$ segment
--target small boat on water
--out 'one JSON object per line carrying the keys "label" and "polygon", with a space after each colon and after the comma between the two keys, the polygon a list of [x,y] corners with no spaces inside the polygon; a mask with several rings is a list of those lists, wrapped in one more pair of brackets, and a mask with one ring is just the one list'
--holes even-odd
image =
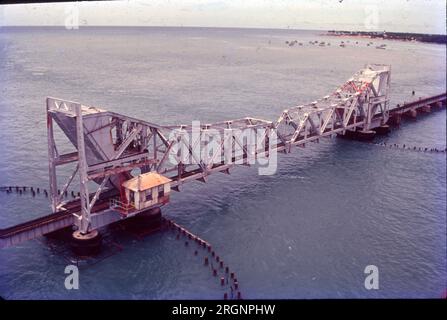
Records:
{"label": "small boat on water", "polygon": [[376,49],[386,49],[386,44],[381,44],[383,45],[376,46]]}

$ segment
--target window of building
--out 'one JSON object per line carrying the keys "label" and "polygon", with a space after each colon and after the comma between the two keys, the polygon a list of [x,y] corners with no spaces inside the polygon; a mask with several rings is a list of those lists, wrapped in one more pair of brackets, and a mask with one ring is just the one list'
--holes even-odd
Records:
{"label": "window of building", "polygon": [[163,197],[164,195],[164,186],[162,185],[158,187],[158,197]]}
{"label": "window of building", "polygon": [[152,190],[150,189],[151,190],[147,190],[146,193],[146,201],[152,201],[153,199],[152,194]]}

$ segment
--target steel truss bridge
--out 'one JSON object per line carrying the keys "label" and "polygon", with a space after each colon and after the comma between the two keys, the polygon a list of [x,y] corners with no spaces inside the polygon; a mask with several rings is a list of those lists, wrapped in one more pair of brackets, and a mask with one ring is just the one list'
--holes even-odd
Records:
{"label": "steel truss bridge", "polygon": [[[178,191],[184,183],[194,180],[207,181],[209,175],[216,172],[229,173],[229,169],[237,165],[248,165],[263,159],[272,160],[275,153],[289,153],[294,146],[303,147],[310,142],[316,142],[321,138],[336,135],[355,135],[359,138],[372,137],[374,132],[384,128],[389,121],[400,122],[401,116],[412,115],[422,108],[425,112],[433,106],[445,106],[446,93],[406,104],[394,110],[389,110],[390,66],[373,64],[366,66],[332,93],[308,104],[294,106],[284,110],[276,121],[271,121],[249,117],[207,124],[164,126],[94,107],[85,106],[79,103],[51,97],[46,99],[47,118],[50,192],[52,214],[0,231],[0,247],[7,247],[73,225],[84,234],[125,218],[109,206],[109,200],[119,195],[122,183],[132,177],[131,171],[138,168],[141,173],[153,171],[172,179],[171,188]],[[59,127],[76,150],[69,153],[59,153],[54,130],[55,124]],[[70,201],[64,201],[63,195],[76,177],[80,179],[80,197]],[[72,163],[75,168],[67,180],[60,183],[58,179],[57,168]]]}

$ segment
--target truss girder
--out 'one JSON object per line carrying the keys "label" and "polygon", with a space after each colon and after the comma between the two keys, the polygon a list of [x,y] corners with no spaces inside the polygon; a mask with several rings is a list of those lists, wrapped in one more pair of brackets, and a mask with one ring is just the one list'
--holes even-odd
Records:
{"label": "truss girder", "polygon": [[[63,207],[62,197],[57,188],[56,167],[68,163],[76,162],[76,169],[62,188],[62,193],[66,190],[76,174],[80,176],[82,208],[78,226],[84,233],[89,231],[90,212],[101,191],[112,188],[121,189],[122,178],[129,177],[132,169],[138,168],[142,171],[156,171],[171,178],[174,188],[187,181],[198,180],[206,181],[206,177],[213,172],[227,171],[234,165],[249,165],[256,159],[269,156],[272,150],[288,152],[292,145],[302,145],[320,138],[349,130],[370,130],[373,126],[386,123],[388,115],[388,92],[390,76],[390,67],[381,65],[368,65],[331,94],[309,104],[292,107],[283,111],[276,122],[250,117],[207,124],[198,124],[171,126],[161,126],[142,120],[97,108],[84,106],[78,103],[55,98],[47,98],[49,170],[50,174],[50,187],[53,212]],[[59,154],[54,138],[53,127],[53,119],[78,151],[66,154]],[[99,184],[90,200],[87,183],[92,180]]]}

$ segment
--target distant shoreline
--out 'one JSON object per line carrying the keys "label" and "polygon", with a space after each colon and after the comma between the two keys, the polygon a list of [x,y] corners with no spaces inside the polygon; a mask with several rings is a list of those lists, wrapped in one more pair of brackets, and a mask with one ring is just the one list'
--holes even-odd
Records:
{"label": "distant shoreline", "polygon": [[380,32],[358,31],[340,31],[330,30],[324,35],[343,37],[355,37],[368,38],[373,39],[373,38],[394,40],[409,41],[415,41],[428,43],[445,44],[447,43],[447,35],[433,34],[407,33],[399,32]]}
{"label": "distant shoreline", "polygon": [[[358,31],[333,30],[315,29],[305,29],[283,28],[248,27],[223,27],[201,26],[155,26],[144,25],[136,26],[128,25],[124,26],[116,25],[81,25],[75,31],[83,29],[124,29],[154,29],[191,30],[210,29],[208,30],[249,31],[259,31],[261,30],[275,32],[284,32],[291,33],[298,32],[315,33],[315,35],[345,37],[375,39],[373,38],[381,39],[407,41],[416,41],[428,43],[447,44],[447,35],[437,34],[410,33],[408,32],[394,32]],[[51,30],[67,30],[71,32],[74,30],[68,29],[61,25],[31,25],[27,26],[21,25],[5,25],[0,27],[0,34],[2,31],[15,30],[44,29]]]}

